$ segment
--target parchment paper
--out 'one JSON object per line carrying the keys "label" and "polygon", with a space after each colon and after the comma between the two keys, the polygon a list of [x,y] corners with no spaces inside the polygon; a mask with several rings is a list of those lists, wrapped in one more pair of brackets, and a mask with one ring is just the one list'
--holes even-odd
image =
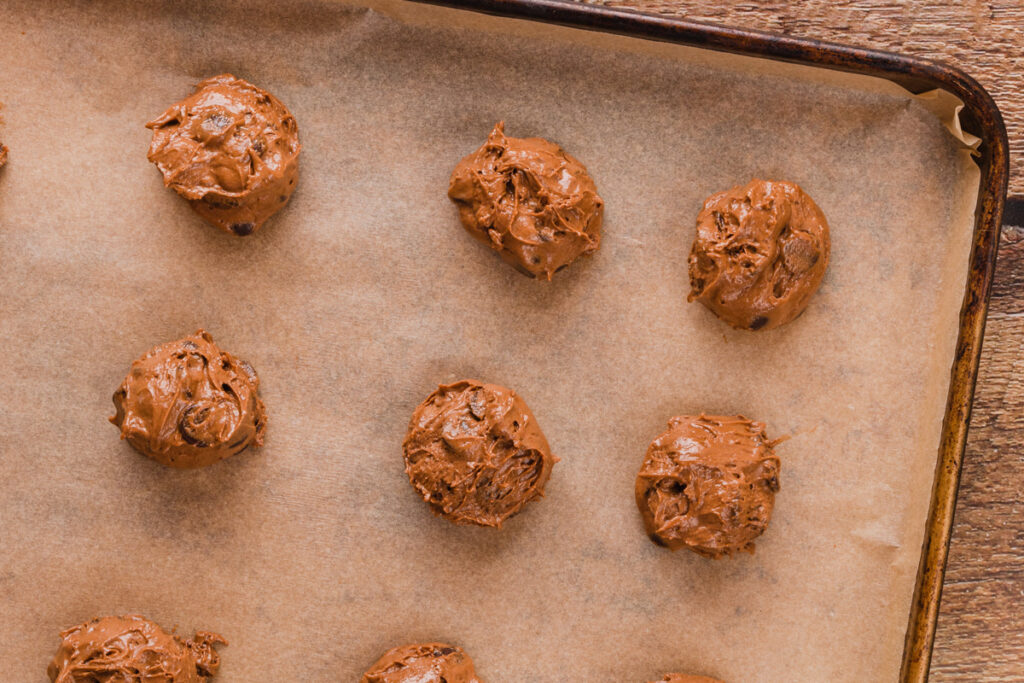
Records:
{"label": "parchment paper", "polygon": [[[673,670],[705,673],[731,681],[894,681],[920,550],[965,276],[979,170],[938,118],[897,87],[872,79],[433,8],[386,5],[373,12],[334,2],[15,2],[0,7],[0,91],[12,161],[0,174],[0,318],[4,355],[0,370],[0,614],[0,680],[42,682],[60,630],[97,615],[139,612],[188,636],[197,628],[222,633],[223,682],[353,681],[385,648],[425,638],[465,646],[487,682],[644,681]],[[300,185],[290,205],[253,238],[236,239],[203,224],[146,160],[149,121],[206,77],[227,70],[277,94],[298,118],[303,149]],[[675,413],[736,412],[767,422],[770,435],[794,437],[780,446],[782,488],[771,525],[753,554],[716,562],[656,547],[644,536],[632,483],[647,446]],[[733,332],[697,304],[687,305],[686,258],[703,198],[753,177],[786,178],[802,185],[830,218],[834,252],[824,283],[803,318],[774,332]],[[400,446],[411,410],[439,383],[465,376],[506,384],[526,398],[559,457],[546,497],[500,530],[458,528],[432,516],[406,480]],[[602,248],[546,284],[520,276],[463,231],[445,194],[450,170],[503,118],[511,136],[548,136],[587,164],[608,206]],[[200,327],[259,371],[270,421],[266,447],[200,471],[172,471],[133,452],[108,422],[111,395],[136,356]]]}

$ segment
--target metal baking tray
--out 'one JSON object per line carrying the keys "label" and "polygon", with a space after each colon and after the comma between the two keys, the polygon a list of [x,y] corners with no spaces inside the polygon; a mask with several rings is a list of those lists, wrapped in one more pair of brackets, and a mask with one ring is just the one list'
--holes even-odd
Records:
{"label": "metal baking tray", "polygon": [[[409,144],[408,126],[393,132],[384,118],[378,139],[364,140],[355,124],[373,118],[365,115],[346,128],[332,124],[349,100],[373,102],[394,71],[407,85],[424,79],[422,46],[409,40],[376,43],[369,48],[395,48],[407,62],[382,60],[374,49],[351,50],[335,32],[338,27],[358,28],[369,15],[345,14],[327,2],[283,3],[228,3],[208,8],[201,2],[145,7],[125,3],[112,12],[106,3],[69,8],[56,2],[59,13],[27,0],[9,5],[14,17],[0,31],[6,42],[3,142],[10,144],[13,158],[0,177],[3,202],[9,300],[25,304],[26,314],[9,307],[15,363],[5,370],[8,425],[31,424],[33,429],[8,429],[4,461],[12,472],[0,490],[0,513],[10,516],[5,543],[15,551],[0,555],[0,604],[18,616],[20,633],[0,649],[0,669],[9,668],[11,680],[40,663],[59,629],[101,613],[138,610],[167,625],[198,626],[222,632],[235,649],[225,650],[225,678],[229,679],[230,659],[248,654],[248,679],[287,678],[298,656],[307,657],[322,672],[364,670],[373,657],[399,638],[417,638],[440,621],[414,610],[396,608],[399,618],[381,614],[383,597],[425,597],[443,605],[444,589],[465,579],[445,582],[439,568],[429,564],[438,576],[422,578],[416,566],[416,581],[398,584],[419,590],[370,589],[348,593],[349,585],[374,574],[358,546],[341,546],[341,541],[364,531],[370,540],[384,534],[394,542],[381,557],[407,566],[424,557],[454,558],[453,567],[480,560],[501,585],[513,585],[549,548],[571,547],[576,554],[563,562],[545,565],[545,580],[560,590],[567,580],[576,591],[570,597],[589,607],[606,574],[565,573],[585,561],[603,561],[619,550],[584,535],[559,535],[553,525],[566,515],[604,514],[631,543],[629,572],[637,568],[672,578],[671,588],[686,580],[713,582],[739,566],[756,573],[763,558],[795,558],[792,546],[765,540],[756,560],[713,565],[652,547],[639,530],[631,495],[619,496],[607,504],[584,506],[581,471],[613,466],[630,491],[637,459],[666,411],[683,409],[675,394],[653,407],[638,400],[618,431],[634,434],[612,449],[604,442],[585,443],[576,424],[588,406],[561,381],[504,382],[530,375],[530,363],[494,363],[491,347],[460,355],[471,344],[447,334],[453,326],[440,308],[431,328],[410,316],[395,316],[395,344],[413,345],[428,362],[392,364],[400,382],[376,381],[377,402],[358,397],[358,405],[368,404],[367,414],[338,429],[336,388],[367,364],[386,359],[383,353],[360,359],[361,340],[377,339],[363,307],[362,286],[386,303],[393,287],[403,285],[411,292],[408,303],[427,301],[428,286],[413,290],[428,258],[447,263],[453,254],[465,257],[467,269],[450,273],[445,286],[460,287],[473,282],[495,285],[487,292],[522,291],[528,285],[491,270],[489,256],[457,230],[457,220],[442,192],[452,162],[472,148],[495,120],[492,114],[515,117],[514,106],[466,112],[460,102],[445,102],[442,114],[415,131],[459,132],[458,145],[448,139],[442,153],[432,144]],[[928,366],[934,380],[929,403],[928,443],[918,449],[913,532],[902,537],[901,602],[891,608],[884,638],[887,654],[885,671],[896,673],[903,605],[912,604],[905,633],[901,681],[926,680],[989,296],[1008,175],[1008,143],[999,112],[985,90],[957,69],[909,57],[596,6],[546,0],[420,0],[470,12],[457,12],[419,5],[412,8],[432,15],[454,45],[467,36],[466,47],[447,54],[460,67],[478,57],[470,51],[492,40],[492,34],[462,34],[444,24],[455,14],[484,22],[478,12],[752,57],[849,72],[891,81],[915,94],[939,89],[958,97],[964,105],[959,117],[963,130],[981,139],[977,161],[980,180],[972,233],[966,197],[962,202],[956,254],[959,275],[945,291],[942,310],[944,331],[942,363]],[[304,109],[303,136],[310,171],[290,208],[283,212],[279,224],[240,243],[197,224],[187,207],[163,188],[145,158],[145,119],[185,92],[196,77],[231,69],[252,70],[246,75]],[[410,410],[445,373],[466,370],[521,389],[536,411],[566,464],[553,479],[552,494],[537,512],[501,535],[482,535],[437,524],[410,491],[395,457]],[[168,471],[130,452],[105,421],[111,410],[108,398],[131,358],[156,343],[193,331],[192,324],[208,327],[222,343],[257,365],[265,384],[272,424],[268,445],[248,458],[188,475]],[[529,615],[538,617],[524,645],[560,644],[582,636],[593,649],[618,659],[632,656],[631,673],[654,652],[632,647],[629,652],[608,649],[607,632],[575,623],[551,624],[541,619],[566,607],[550,599]],[[294,66],[291,54],[263,61],[241,59],[248,39],[258,47],[272,28],[281,36],[293,25],[312,26],[313,41],[284,43],[310,60],[310,64]],[[395,202],[377,186],[367,193],[367,183],[396,175],[395,155],[412,151],[420,164],[409,171],[430,174],[404,186],[416,201]],[[607,263],[624,264],[639,241],[624,231],[609,232],[606,256],[619,244],[621,260],[597,260],[566,275],[566,284],[579,286],[582,276],[607,273]],[[345,212],[358,213],[368,196],[387,204],[387,215],[396,206],[406,212],[377,233],[355,220],[346,223]],[[398,250],[403,260],[358,261],[362,252],[374,252],[387,237],[404,238],[393,224],[418,226],[407,235],[418,240]],[[62,102],[58,121],[88,130],[74,146],[37,123],[41,113],[55,114],[52,102]],[[452,611],[465,623],[498,632],[487,619],[473,620],[494,607],[482,604],[478,593]],[[583,145],[588,135],[563,140],[551,120],[537,130],[520,112],[515,134],[550,134],[572,150]],[[512,650],[500,638],[515,637],[515,632],[487,633],[490,644],[470,651],[486,673],[488,651],[507,657]],[[78,531],[82,518],[114,524],[96,553]],[[615,606],[639,619],[632,633],[642,633],[651,620],[634,594],[623,593]],[[330,69],[354,55],[359,66],[380,66],[380,71],[350,73],[350,82],[336,77]],[[680,296],[658,298],[675,306],[665,317],[681,325],[687,315],[705,315],[696,305],[685,309]],[[540,310],[554,326],[562,321],[547,304],[559,295],[562,301],[581,302],[566,288],[549,290]],[[344,624],[366,636],[358,646],[337,637],[339,617],[358,614]],[[140,572],[133,555],[122,551],[134,541],[152,553],[139,555],[160,572]],[[46,211],[38,211],[37,189],[56,179],[63,193],[51,193]],[[309,305],[306,289],[310,272],[326,287],[316,305]],[[909,593],[916,557],[917,529],[925,529],[913,603]],[[187,293],[162,310],[166,285],[183,282]],[[536,675],[512,676],[519,680],[574,680],[558,668]],[[220,293],[225,271],[239,275],[234,292],[242,303]],[[921,523],[926,506],[933,443],[939,443],[926,525]],[[634,196],[615,183],[617,173],[601,174],[602,185],[627,200]],[[478,324],[502,323],[519,334],[517,315],[477,319]],[[62,406],[62,420],[31,420],[33,409],[49,410]],[[740,609],[726,627],[734,638],[746,638]],[[145,78],[127,77],[133,60],[117,53],[120,45],[139,61]],[[699,326],[707,345],[719,345],[719,327]],[[368,510],[365,516],[356,503],[337,505],[344,494],[358,494]],[[321,388],[322,399],[310,414],[307,395],[317,395],[302,379]],[[584,156],[596,171],[612,156],[589,152]],[[286,610],[277,623],[267,617],[264,607],[285,605]],[[670,152],[674,172],[686,172],[690,161]],[[356,238],[354,248],[332,241],[343,229]],[[611,330],[631,353],[630,328]],[[662,230],[649,252],[679,236]],[[459,641],[460,627],[429,635]],[[656,289],[661,271],[649,270],[646,289]],[[664,640],[660,646],[684,657],[677,640]],[[429,85],[448,85],[445,74],[427,74]],[[677,296],[685,278],[685,269],[673,268]],[[339,212],[330,222],[315,210],[327,205]],[[295,315],[287,329],[275,329],[276,317]],[[784,514],[772,522],[779,537],[787,530]],[[217,30],[195,24],[207,10]],[[914,235],[928,235],[933,223],[916,223]],[[562,110],[550,119],[573,121],[576,112]],[[621,40],[605,35],[582,34],[598,43]],[[752,341],[734,336],[728,340],[730,350]],[[123,87],[125,82],[142,83],[144,95]],[[601,448],[610,457],[588,460],[585,456]],[[815,610],[801,625],[805,629],[823,614]],[[648,43],[642,46],[653,51],[682,50]],[[604,320],[593,316],[593,327],[606,335]],[[261,22],[242,21],[233,11],[248,17],[259,13]],[[716,103],[722,96],[711,84],[706,92]],[[412,121],[418,125],[422,111],[408,107]],[[829,293],[822,290],[816,303],[824,310]],[[626,676],[590,676],[590,680],[624,680]],[[73,168],[79,172],[55,177],[54,169]],[[166,257],[182,256],[184,267],[169,264]],[[94,353],[96,340],[107,340],[103,354]],[[140,295],[127,306],[121,303],[124,293]],[[106,77],[114,67],[125,67],[119,78]],[[607,108],[607,100],[592,97],[589,104]],[[958,326],[955,308],[965,282]],[[564,30],[532,24],[538,33]],[[367,267],[355,279],[347,266]],[[319,647],[302,640],[308,634],[317,635]],[[60,42],[43,43],[38,36],[55,35]],[[493,59],[506,58],[499,45],[490,54]],[[943,373],[952,359],[948,392]],[[516,614],[518,599],[501,606]],[[769,69],[795,70],[799,67],[770,64]],[[646,376],[665,378],[660,366]],[[699,58],[734,59],[702,52]],[[601,64],[617,67],[615,54]],[[694,629],[696,640],[706,640],[704,631]],[[539,39],[531,46],[542,52],[546,47]],[[294,565],[277,561],[299,555]],[[290,536],[280,530],[283,523],[296,533]],[[410,624],[407,615],[414,614],[422,624]],[[583,93],[582,77],[571,84]],[[530,333],[514,337],[530,344]],[[90,31],[94,23],[111,32]],[[157,24],[169,31],[153,36]],[[547,352],[547,345],[538,343],[533,350]],[[446,347],[443,355],[436,355],[433,346]],[[70,261],[81,267],[82,273],[69,269]],[[778,430],[813,426],[789,424]],[[731,585],[746,587],[752,582],[740,580]],[[82,372],[66,372],[72,362]],[[89,154],[104,153],[98,164]],[[249,531],[265,542],[252,543]],[[368,481],[377,482],[373,488],[356,484]],[[624,159],[634,152],[632,146],[621,154]],[[656,225],[666,225],[665,210]],[[131,40],[110,39],[131,33]],[[856,667],[847,667],[850,676],[857,676]],[[348,324],[345,334],[332,334]],[[310,254],[309,244],[322,247]],[[82,319],[72,326],[66,318]],[[288,297],[272,289],[281,286]],[[673,670],[658,664],[658,672]],[[268,75],[280,68],[276,80]]]}

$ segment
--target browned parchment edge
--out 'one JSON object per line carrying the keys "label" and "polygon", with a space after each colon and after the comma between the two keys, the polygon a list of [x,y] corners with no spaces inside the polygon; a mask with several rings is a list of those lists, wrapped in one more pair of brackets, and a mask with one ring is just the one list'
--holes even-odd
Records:
{"label": "browned parchment edge", "polygon": [[554,0],[416,0],[497,15],[527,19],[721,51],[809,65],[883,78],[894,82],[915,93],[941,88],[959,97],[966,105],[961,113],[962,129],[981,138],[979,163],[981,176],[970,256],[968,279],[961,310],[959,329],[925,535],[904,646],[900,682],[913,683],[927,681],[960,476],[996,258],[1008,179],[1008,140],[1001,114],[988,92],[959,68],[910,56],[764,32],[715,25],[600,6]]}

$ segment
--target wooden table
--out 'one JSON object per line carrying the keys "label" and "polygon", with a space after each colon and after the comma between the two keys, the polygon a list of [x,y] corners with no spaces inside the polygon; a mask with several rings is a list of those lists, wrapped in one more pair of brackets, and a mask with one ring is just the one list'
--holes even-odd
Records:
{"label": "wooden table", "polygon": [[1010,203],[1006,220],[1017,225],[1004,227],[945,582],[931,671],[932,681],[1024,681],[1024,345],[1024,9],[1024,0],[744,0],[722,10],[722,3],[705,0],[589,0],[595,2],[706,21],[908,53],[955,64],[976,78],[992,94],[1006,119],[1011,149]]}

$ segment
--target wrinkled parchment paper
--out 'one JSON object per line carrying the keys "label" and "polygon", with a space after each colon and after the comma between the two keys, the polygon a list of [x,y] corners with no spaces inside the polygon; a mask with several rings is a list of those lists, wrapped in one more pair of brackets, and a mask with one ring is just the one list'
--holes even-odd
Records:
{"label": "wrinkled parchment paper", "polygon": [[[487,682],[638,682],[675,670],[710,674],[730,681],[887,681],[896,678],[922,537],[965,275],[978,170],[942,122],[905,92],[877,80],[432,8],[388,5],[371,12],[335,2],[14,2],[0,7],[0,91],[12,161],[0,174],[0,436],[3,475],[0,479],[0,680],[42,682],[61,629],[97,615],[140,612],[187,635],[203,627],[225,635],[224,682],[353,681],[385,648],[423,638],[465,646]],[[298,119],[303,147],[300,185],[290,205],[254,237],[239,240],[202,224],[145,159],[150,133],[142,126],[206,77],[226,70],[278,94]],[[717,562],[657,548],[644,536],[632,483],[648,443],[675,413],[736,412],[767,422],[770,436],[793,435],[780,447],[782,487],[771,526],[752,555]],[[528,401],[559,457],[546,497],[500,530],[458,528],[432,516],[405,479],[400,446],[411,410],[439,383],[465,376],[512,386]],[[703,198],[752,177],[786,178],[803,186],[830,218],[834,252],[824,283],[803,318],[778,330],[755,334],[730,330],[687,296],[686,258]],[[512,136],[548,136],[587,164],[608,206],[602,250],[546,283],[520,276],[463,231],[445,194],[450,170],[503,118]],[[134,453],[108,422],[112,393],[136,356],[201,327],[259,371],[270,421],[266,447],[200,471],[172,471]]]}

